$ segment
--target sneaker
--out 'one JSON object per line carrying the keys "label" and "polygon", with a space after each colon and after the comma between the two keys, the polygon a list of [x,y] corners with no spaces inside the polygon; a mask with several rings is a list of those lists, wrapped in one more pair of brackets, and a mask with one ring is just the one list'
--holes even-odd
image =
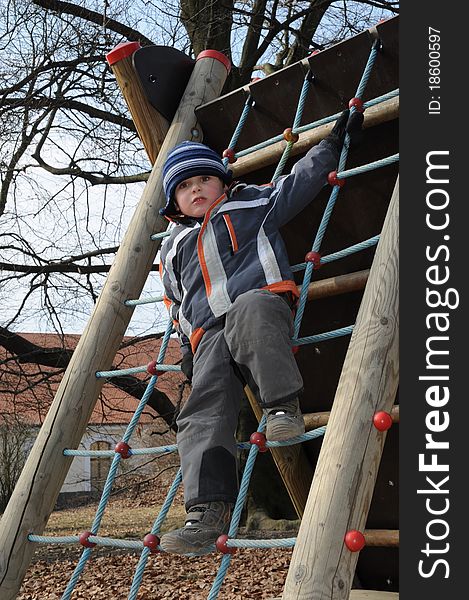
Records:
{"label": "sneaker", "polygon": [[206,554],[208,547],[215,543],[219,536],[228,532],[231,516],[232,504],[219,501],[220,502],[210,502],[193,506],[188,511],[184,527],[167,533],[161,537],[160,545],[165,552],[177,554]]}
{"label": "sneaker", "polygon": [[304,434],[305,428],[303,417],[300,408],[298,398],[276,406],[263,409],[266,416],[266,438],[270,441],[283,441]]}

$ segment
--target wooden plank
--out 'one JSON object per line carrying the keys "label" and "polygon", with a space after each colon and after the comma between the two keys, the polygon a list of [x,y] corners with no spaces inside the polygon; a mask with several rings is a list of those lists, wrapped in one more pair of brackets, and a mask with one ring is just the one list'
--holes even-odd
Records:
{"label": "wooden plank", "polygon": [[[369,269],[333,277],[309,283],[307,299],[308,301],[361,290],[365,287],[369,274]],[[302,286],[299,286],[300,291]]]}
{"label": "wooden plank", "polygon": [[325,437],[323,443],[287,577],[283,596],[283,600],[348,600],[359,552],[350,552],[344,544],[345,534],[351,529],[364,530],[386,434],[378,431],[372,424],[373,414],[379,410],[390,411],[395,399],[398,383],[398,209],[399,186],[397,180],[390,204],[342,371]]}
{"label": "wooden plank", "polygon": [[[267,147],[242,157],[230,166],[235,178],[268,166],[273,164],[279,162],[287,143],[283,140]],[[367,108],[364,113],[364,121],[363,126],[365,129],[396,119],[399,114],[399,97],[395,97],[377,105]],[[318,143],[328,135],[336,122],[332,122],[325,125],[300,133],[298,142],[293,145],[291,152],[291,157],[304,153],[314,145]],[[329,114],[334,114],[334,111],[329,111]]]}
{"label": "wooden plank", "polygon": [[[270,449],[272,456],[284,483],[291,500],[299,518],[303,516],[304,511],[313,474],[313,469],[301,444],[296,445],[274,448]],[[247,385],[245,391],[256,417],[260,421],[263,413],[254,395]]]}
{"label": "wooden plank", "polygon": [[370,529],[365,529],[364,534],[367,547],[399,547],[399,530]]}
{"label": "wooden plank", "polygon": [[[306,430],[309,431],[316,428],[327,425],[329,421],[330,416],[330,412],[324,411],[325,412],[312,413],[308,413],[303,415],[305,423]],[[399,423],[400,416],[399,411],[399,405],[395,405],[397,406],[393,406],[390,412],[392,419],[393,423]]]}
{"label": "wooden plank", "polygon": [[[367,590],[351,590],[349,600],[399,600],[399,594],[394,592],[379,591]],[[271,599],[274,600],[282,600],[281,597]]]}
{"label": "wooden plank", "polygon": [[0,597],[4,600],[13,600],[17,594],[34,550],[34,544],[26,540],[29,533],[41,534],[52,510],[72,460],[61,453],[66,448],[77,448],[85,430],[104,381],[93,376],[97,370],[109,370],[134,310],[124,305],[125,300],[139,297],[158,250],[159,242],[150,241],[151,234],[165,229],[168,222],[159,215],[158,210],[165,202],[162,186],[162,168],[167,152],[180,141],[193,138],[194,128],[198,126],[195,119],[195,108],[203,102],[213,98],[220,93],[227,76],[227,69],[221,61],[207,57],[197,61],[178,110],[174,118],[126,234],[117,254],[94,311],[81,337],[9,503],[0,522]]}
{"label": "wooden plank", "polygon": [[368,590],[351,590],[349,600],[399,600],[399,594],[395,592],[378,591]]}

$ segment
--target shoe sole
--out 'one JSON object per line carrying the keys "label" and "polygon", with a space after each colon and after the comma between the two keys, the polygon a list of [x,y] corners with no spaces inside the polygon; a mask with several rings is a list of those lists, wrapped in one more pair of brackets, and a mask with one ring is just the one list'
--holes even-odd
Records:
{"label": "shoe sole", "polygon": [[168,553],[182,555],[186,555],[201,556],[207,554],[211,552],[215,549],[214,542],[211,542],[206,545],[202,546],[198,545],[192,545],[188,543],[184,544],[179,540],[168,539],[164,540],[164,535],[160,542],[160,546],[165,553]]}

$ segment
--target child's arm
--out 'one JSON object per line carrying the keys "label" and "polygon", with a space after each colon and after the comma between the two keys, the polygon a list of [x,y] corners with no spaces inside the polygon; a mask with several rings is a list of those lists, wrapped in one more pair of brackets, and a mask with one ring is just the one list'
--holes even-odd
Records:
{"label": "child's arm", "polygon": [[306,155],[295,164],[290,174],[278,180],[274,185],[271,197],[273,204],[269,214],[269,219],[273,219],[277,227],[281,227],[292,219],[314,199],[327,182],[327,177],[330,172],[336,169],[338,161],[338,152],[324,140],[320,144],[309,150]]}
{"label": "child's arm", "polygon": [[347,109],[338,119],[330,134],[317,145],[310,149],[305,156],[294,165],[292,172],[275,183],[271,198],[274,203],[268,218],[274,219],[277,226],[280,227],[289,221],[312,201],[327,182],[327,177],[330,172],[336,170],[340,153],[346,132],[356,138],[362,127],[363,117],[362,113],[354,112],[350,117]]}
{"label": "child's arm", "polygon": [[[182,299],[174,269],[174,261],[168,257],[168,252],[170,245],[167,241],[161,249],[159,270],[164,289],[163,300],[167,308],[179,338],[181,348],[181,352],[183,356],[182,363],[182,368],[190,382],[192,375],[192,351],[189,338],[180,330],[179,323],[179,310],[181,305]],[[187,370],[190,362],[190,377]]]}

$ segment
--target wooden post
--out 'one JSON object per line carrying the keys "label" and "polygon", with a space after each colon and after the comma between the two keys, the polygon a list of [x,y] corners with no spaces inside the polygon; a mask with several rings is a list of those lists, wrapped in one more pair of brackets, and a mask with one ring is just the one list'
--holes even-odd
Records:
{"label": "wooden post", "polygon": [[149,103],[139,78],[133,66],[132,57],[134,53],[141,45],[137,42],[127,42],[119,45],[112,51],[106,57],[115,77],[132,116],[137,132],[153,165],[164,140],[169,127],[169,122]]}
{"label": "wooden post", "polygon": [[[308,495],[310,483],[313,476],[313,469],[301,445],[297,444],[296,445],[274,448],[269,449],[287,490],[296,512],[300,519],[303,515]],[[262,417],[262,411],[254,395],[247,385],[245,391],[255,415],[259,422]]]}
{"label": "wooden post", "polygon": [[[283,140],[240,158],[234,163],[230,167],[235,178],[273,164],[279,161],[282,155],[287,143]],[[379,124],[398,118],[399,112],[399,96],[366,109],[364,115],[364,128],[372,127]],[[293,145],[291,152],[291,156],[303,153],[326,137],[334,126],[334,121],[300,134],[298,142]]]}
{"label": "wooden post", "polygon": [[85,430],[104,381],[95,377],[95,371],[109,370],[134,310],[124,305],[124,300],[139,297],[159,247],[159,242],[150,241],[151,234],[166,228],[166,222],[157,211],[165,202],[162,187],[162,168],[166,154],[174,145],[183,140],[203,137],[198,129],[194,111],[197,106],[218,96],[226,79],[229,62],[221,53],[207,50],[199,56],[184,94],[136,210],[110,271],[94,311],[80,339],[43,425],[0,523],[0,599],[13,600],[17,594],[34,550],[34,544],[26,540],[29,533],[41,534],[53,509],[71,462],[72,458],[63,456],[63,449],[78,447]]}
{"label": "wooden post", "polygon": [[386,218],[342,371],[326,432],[284,588],[283,600],[348,600],[358,555],[345,546],[344,537],[348,530],[364,530],[386,434],[377,430],[372,423],[374,413],[381,410],[390,411],[395,399],[398,382],[398,183],[397,181]]}

